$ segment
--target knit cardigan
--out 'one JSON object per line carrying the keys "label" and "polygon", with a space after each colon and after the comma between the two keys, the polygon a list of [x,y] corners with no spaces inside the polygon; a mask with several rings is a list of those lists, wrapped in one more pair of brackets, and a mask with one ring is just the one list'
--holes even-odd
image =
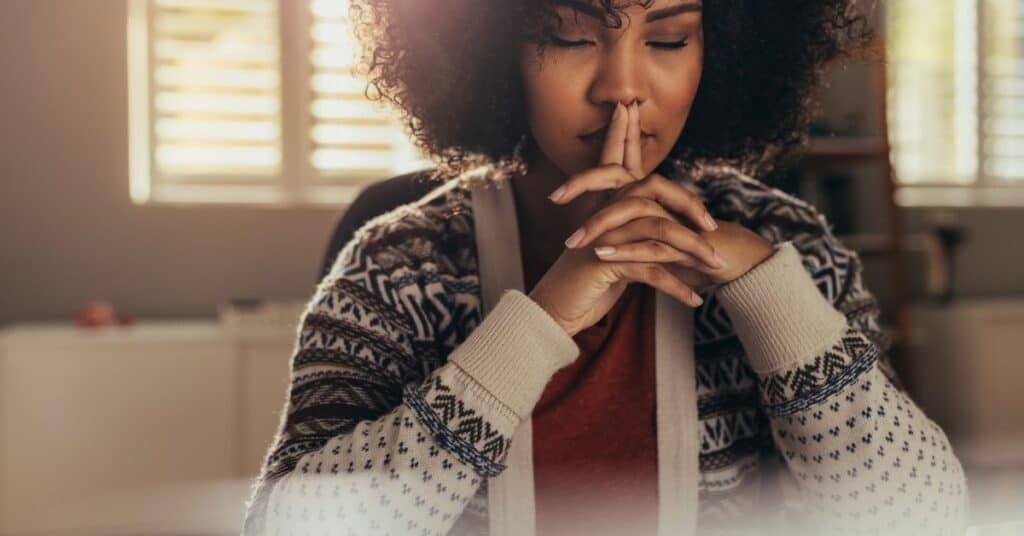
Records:
{"label": "knit cardigan", "polygon": [[[481,171],[451,180],[421,199],[366,222],[345,247],[303,311],[291,360],[291,383],[278,428],[246,506],[243,534],[488,534],[488,482],[503,473],[517,428],[528,418],[551,375],[577,358],[578,347],[547,313],[522,292],[508,289],[485,315],[482,301],[469,181]],[[776,246],[770,257],[734,281],[702,291],[703,305],[693,310],[694,378],[699,426],[697,527],[702,534],[750,531],[962,534],[968,517],[965,475],[943,431],[909,398],[889,364],[890,341],[879,328],[877,301],[862,284],[860,258],[837,238],[815,207],[724,166],[704,168],[697,176],[671,177],[697,193],[716,219],[744,225]]]}

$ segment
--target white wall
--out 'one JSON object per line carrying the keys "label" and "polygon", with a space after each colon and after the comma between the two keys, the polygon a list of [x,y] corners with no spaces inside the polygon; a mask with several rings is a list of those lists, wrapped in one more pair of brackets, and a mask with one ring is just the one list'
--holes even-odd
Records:
{"label": "white wall", "polygon": [[214,316],[217,303],[235,295],[291,298],[311,296],[327,240],[343,209],[178,208],[134,206],[129,198],[127,173],[126,0],[3,0],[0,4],[0,64],[4,71],[0,88],[0,273],[3,282],[0,303],[0,325],[14,321],[58,319],[69,315],[88,299],[105,298],[125,312],[147,317]]}
{"label": "white wall", "polygon": [[[69,317],[85,300],[103,297],[125,312],[147,317],[214,316],[217,303],[233,297],[301,298],[311,296],[325,245],[342,209],[169,208],[133,206],[127,193],[126,0],[3,0],[0,4],[0,65],[5,70],[0,87],[0,273],[3,284],[0,305],[0,325],[16,321],[53,320]],[[1024,209],[958,211],[972,235],[955,280],[964,295],[1024,294],[1024,249],[1007,246],[1015,230],[1024,229]],[[857,185],[864,223],[878,225],[880,182],[866,181]],[[854,100],[867,91],[848,75],[839,87]],[[878,294],[884,294],[884,281],[868,281]],[[870,273],[884,279],[885,269],[868,267]],[[910,211],[911,223],[920,212]]]}

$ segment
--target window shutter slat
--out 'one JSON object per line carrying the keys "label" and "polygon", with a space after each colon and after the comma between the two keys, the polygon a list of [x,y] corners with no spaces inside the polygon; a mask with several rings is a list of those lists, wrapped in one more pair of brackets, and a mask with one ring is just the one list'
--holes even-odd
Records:
{"label": "window shutter slat", "polygon": [[132,199],[139,203],[231,203],[282,206],[295,203],[336,205],[352,201],[366,185],[402,173],[431,166],[410,143],[390,109],[365,97],[366,82],[355,73],[356,45],[348,20],[349,4],[344,0],[129,0],[130,185]]}
{"label": "window shutter slat", "polygon": [[977,173],[977,92],[975,75],[977,49],[972,0],[902,0],[887,3],[887,43],[889,60],[888,115],[890,141],[893,151],[893,163],[897,178],[903,185],[927,183],[968,184],[975,180]]}
{"label": "window shutter slat", "polygon": [[310,103],[310,149],[309,160],[315,174],[313,184],[338,184],[342,185],[365,184],[410,170],[423,168],[431,165],[410,142],[396,119],[381,103],[370,101],[365,97],[366,82],[355,74],[356,44],[348,19],[348,2],[335,0],[311,0],[309,6],[312,20],[310,31],[312,49],[309,55],[311,70],[309,86],[312,97]]}
{"label": "window shutter slat", "polygon": [[280,64],[277,1],[271,0],[152,0],[152,141],[156,176],[164,183],[273,182],[281,171]]}
{"label": "window shutter slat", "polygon": [[1024,0],[988,0],[985,4],[986,8],[985,43],[982,74],[985,98],[982,109],[982,128],[984,144],[982,150],[982,162],[984,174],[996,182],[1024,184]]}

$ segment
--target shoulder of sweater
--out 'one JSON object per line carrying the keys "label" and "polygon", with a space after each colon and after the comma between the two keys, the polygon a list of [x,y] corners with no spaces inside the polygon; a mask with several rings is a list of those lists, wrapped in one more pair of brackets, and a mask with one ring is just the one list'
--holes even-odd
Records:
{"label": "shoulder of sweater", "polygon": [[808,243],[826,244],[832,249],[849,251],[832,231],[832,226],[824,215],[817,207],[810,203],[754,178],[734,167],[726,165],[701,167],[699,183],[702,199],[716,218],[737,223],[752,230],[777,245],[790,240],[801,253],[806,253]]}
{"label": "shoulder of sweater", "polygon": [[798,254],[802,265],[828,300],[845,313],[861,309],[869,310],[875,306],[874,297],[863,287],[861,279],[862,264],[858,253],[843,243],[820,210],[812,204],[755,179],[733,167],[717,166],[704,169],[699,181],[701,196],[709,210],[717,219],[736,223],[753,231],[774,245],[777,249],[789,241]]}
{"label": "shoulder of sweater", "polygon": [[367,220],[353,232],[352,238],[340,251],[327,279],[342,277],[367,278],[366,271],[382,272],[401,286],[419,281],[428,270],[461,276],[475,269],[475,245],[472,227],[471,202],[468,190],[459,176],[442,182],[417,200],[401,205]]}

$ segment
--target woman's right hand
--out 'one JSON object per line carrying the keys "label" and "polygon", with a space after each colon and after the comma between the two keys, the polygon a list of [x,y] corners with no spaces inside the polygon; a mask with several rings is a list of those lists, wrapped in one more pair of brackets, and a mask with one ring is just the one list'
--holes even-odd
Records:
{"label": "woman's right hand", "polygon": [[[619,299],[630,282],[645,283],[670,295],[688,306],[697,307],[703,302],[681,277],[684,273],[672,271],[672,266],[663,261],[645,262],[616,262],[599,259],[591,247],[577,249],[568,247],[528,294],[542,308],[571,336],[597,323]],[[639,120],[639,112],[617,103],[616,112],[609,126],[599,166],[584,171],[579,174],[605,175],[601,181],[622,186],[643,178]],[[713,247],[702,237],[696,235],[692,251],[680,252],[681,264],[704,270],[714,270],[721,267],[712,261]],[[624,225],[603,234],[591,243],[593,247],[627,244],[644,238],[636,236],[636,230],[628,231]],[[694,214],[702,214],[704,207],[700,207]],[[698,225],[707,226],[702,220]],[[655,235],[645,238],[658,239]]]}

